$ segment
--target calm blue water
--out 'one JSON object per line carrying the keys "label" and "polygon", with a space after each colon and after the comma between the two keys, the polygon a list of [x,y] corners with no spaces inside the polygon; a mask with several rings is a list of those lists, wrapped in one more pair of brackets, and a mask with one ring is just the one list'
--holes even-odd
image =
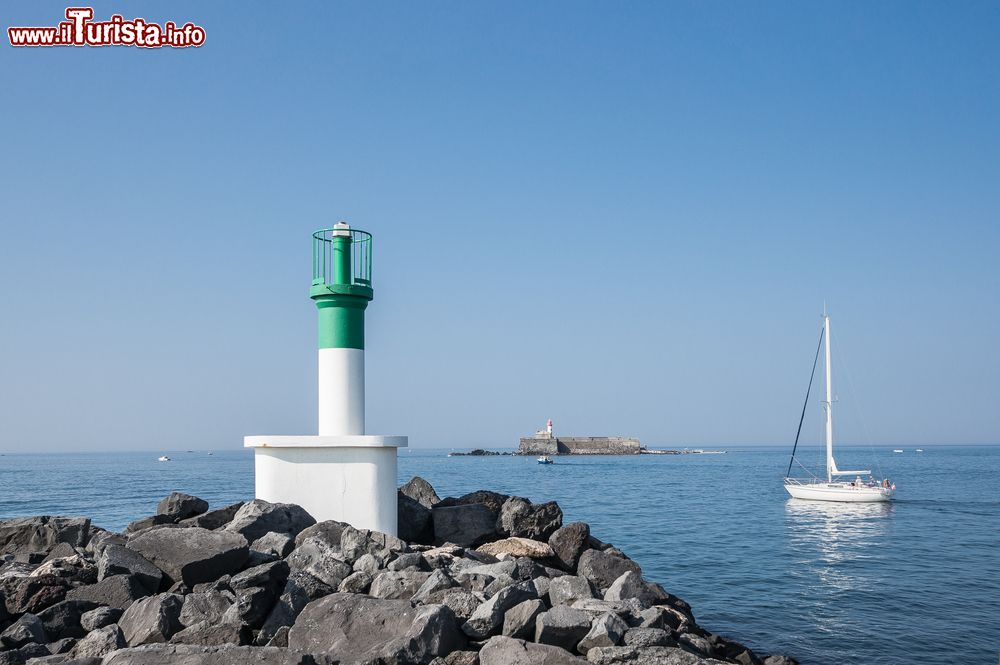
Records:
{"label": "calm blue water", "polygon": [[[736,448],[723,455],[561,458],[553,466],[540,466],[529,458],[448,458],[445,451],[410,450],[400,452],[400,482],[418,474],[429,480],[443,497],[483,488],[561,503],[567,519],[587,521],[599,538],[617,544],[641,564],[647,576],[692,604],[700,624],[763,651],[787,652],[807,663],[997,663],[1000,641],[1000,447],[927,447],[925,453],[878,451],[878,459],[900,488],[894,504],[858,506],[799,502],[788,499],[779,481],[788,459],[784,450]],[[175,489],[202,496],[215,507],[252,496],[252,454],[242,450],[205,453],[168,452],[174,461],[160,464],[151,453],[46,455],[7,455],[0,458],[0,518],[43,513],[89,515],[100,525],[118,531],[129,521],[152,512],[158,499]],[[837,452],[841,467],[872,465],[871,450],[847,448]],[[806,455],[821,460],[818,450]]]}

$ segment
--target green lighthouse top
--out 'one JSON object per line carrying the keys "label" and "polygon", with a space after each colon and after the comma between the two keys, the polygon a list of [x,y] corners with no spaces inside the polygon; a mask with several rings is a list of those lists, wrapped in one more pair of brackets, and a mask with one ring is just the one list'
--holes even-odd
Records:
{"label": "green lighthouse top", "polygon": [[313,267],[310,297],[315,299],[333,295],[356,296],[370,301],[373,297],[371,269],[372,255],[372,237],[370,233],[357,229],[353,229],[345,222],[339,222],[332,228],[318,230],[312,234],[312,263]]}

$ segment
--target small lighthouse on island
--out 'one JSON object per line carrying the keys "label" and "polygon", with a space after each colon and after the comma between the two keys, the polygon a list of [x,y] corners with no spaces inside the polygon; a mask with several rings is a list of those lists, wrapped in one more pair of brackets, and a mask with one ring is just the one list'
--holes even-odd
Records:
{"label": "small lighthouse on island", "polygon": [[372,235],[341,222],[331,228],[314,232],[312,252],[313,274],[310,295],[318,310],[318,436],[245,436],[244,447],[254,448],[256,497],[272,502],[293,503],[303,506],[317,521],[336,520],[393,535],[397,533],[397,448],[407,446],[407,437],[366,435],[365,427],[364,313],[372,298]]}

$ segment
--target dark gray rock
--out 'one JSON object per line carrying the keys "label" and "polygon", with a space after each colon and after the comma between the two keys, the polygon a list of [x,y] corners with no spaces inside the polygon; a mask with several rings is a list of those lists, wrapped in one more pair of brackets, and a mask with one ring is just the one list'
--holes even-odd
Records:
{"label": "dark gray rock", "polygon": [[288,644],[288,634],[290,630],[290,626],[281,626],[270,639],[266,642],[265,646],[272,647],[283,647],[287,648]]}
{"label": "dark gray rock", "polygon": [[563,513],[556,502],[549,502],[541,504],[533,504],[522,497],[511,497],[505,501],[501,508],[498,518],[496,528],[498,532],[506,536],[526,538],[546,542],[551,535],[562,526]]}
{"label": "dark gray rock", "polygon": [[428,572],[409,570],[403,571],[385,571],[374,577],[369,592],[372,597],[386,599],[410,599],[430,576]]}
{"label": "dark gray rock", "polygon": [[66,600],[45,609],[38,614],[38,619],[42,622],[49,642],[69,637],[76,638],[84,637],[86,631],[81,625],[82,615],[89,611],[97,608],[98,604],[92,601],[80,600]]}
{"label": "dark gray rock", "polygon": [[102,658],[109,653],[127,646],[125,639],[120,628],[116,623],[99,629],[89,633],[75,645],[70,655],[75,658]]}
{"label": "dark gray rock", "polygon": [[129,523],[125,529],[125,534],[130,536],[159,526],[173,525],[174,521],[169,517],[165,515],[152,515],[135,520]]}
{"label": "dark gray rock", "polygon": [[548,539],[548,543],[554,551],[556,557],[562,566],[569,571],[575,571],[580,555],[587,549],[590,536],[589,524],[581,522],[574,522],[565,525],[555,531]]}
{"label": "dark gray rock", "polygon": [[46,646],[34,643],[29,643],[15,650],[5,651],[0,651],[0,665],[24,665],[28,660],[40,657],[45,657],[51,655]]}
{"label": "dark gray rock", "polygon": [[429,571],[429,567],[419,552],[407,552],[399,555],[387,565],[387,569],[391,571],[401,571],[411,569],[422,571]]}
{"label": "dark gray rock", "polygon": [[207,511],[209,506],[207,502],[202,499],[186,494],[177,492],[173,492],[158,503],[156,513],[159,515],[163,515],[175,522],[202,514]]}
{"label": "dark gray rock", "polygon": [[445,665],[479,665],[479,654],[475,651],[455,651],[444,657]]}
{"label": "dark gray rock", "polygon": [[217,646],[204,646],[180,644],[152,644],[134,648],[126,648],[110,654],[102,661],[103,665],[296,665],[327,665],[329,661],[307,654],[293,652],[283,648],[238,646],[233,645]]}
{"label": "dark gray rock", "polygon": [[80,553],[75,547],[65,542],[60,542],[55,545],[48,553],[43,560],[43,563],[55,559],[70,557]]}
{"label": "dark gray rock", "polygon": [[183,602],[182,596],[165,593],[136,601],[127,609],[119,620],[119,624],[127,643],[131,646],[146,644],[167,642],[172,636],[182,628],[179,618]]}
{"label": "dark gray rock", "polygon": [[502,628],[502,635],[517,639],[531,639],[534,634],[536,617],[547,609],[544,602],[539,599],[533,599],[524,601],[507,610],[504,616]]}
{"label": "dark gray rock", "polygon": [[0,555],[9,553],[16,554],[40,553],[47,554],[59,543],[67,543],[75,547],[84,547],[88,541],[91,523],[89,518],[69,517],[36,516],[0,521]]}
{"label": "dark gray rock", "polygon": [[178,523],[183,526],[193,526],[213,530],[221,528],[231,522],[237,513],[244,506],[243,501],[220,508],[211,510],[202,514],[182,520]]}
{"label": "dark gray rock", "polygon": [[90,538],[84,550],[96,559],[100,554],[104,547],[110,544],[117,544],[124,545],[127,540],[125,536],[107,531],[98,527],[92,526]]}
{"label": "dark gray rock", "polygon": [[500,511],[505,501],[510,497],[507,495],[485,490],[479,490],[462,496],[458,498],[448,497],[435,504],[435,507],[446,507],[462,505],[479,504],[485,505],[494,514],[494,519],[499,516]]}
{"label": "dark gray rock", "polygon": [[395,554],[408,552],[407,543],[395,536],[365,529],[356,529],[349,525],[342,530],[340,549],[344,561],[352,563],[365,554],[370,554],[383,563],[388,562]]}
{"label": "dark gray rock", "polygon": [[281,559],[288,555],[295,548],[295,539],[287,534],[270,532],[254,541],[250,546],[251,553],[255,552]]}
{"label": "dark gray rock", "polygon": [[471,617],[477,608],[485,601],[484,597],[462,588],[449,588],[434,593],[429,596],[425,604],[442,604],[451,609],[459,623],[463,623]]}
{"label": "dark gray rock", "polygon": [[557,646],[572,652],[580,641],[588,634],[591,626],[591,618],[588,613],[559,604],[548,611],[541,614],[536,618],[535,635],[535,642]]}
{"label": "dark gray rock", "polygon": [[80,618],[80,626],[86,632],[90,632],[117,622],[123,613],[121,609],[105,606],[101,606],[83,613]]}
{"label": "dark gray rock", "polygon": [[400,538],[410,543],[431,544],[434,539],[433,519],[431,509],[401,492],[397,496],[397,532]]}
{"label": "dark gray rock", "polygon": [[586,636],[578,644],[575,650],[586,655],[591,648],[617,646],[622,640],[629,628],[627,623],[617,615],[613,613],[606,613],[592,621],[590,629]]}
{"label": "dark gray rock", "polygon": [[449,608],[439,605],[414,607],[409,601],[376,599],[361,595],[336,593],[312,602],[302,611],[289,633],[289,647],[309,653],[328,655],[346,665],[363,663],[379,658],[392,662],[409,663],[426,663],[435,657],[442,656],[464,647],[465,641]]}
{"label": "dark gray rock", "polygon": [[399,488],[399,493],[415,501],[429,509],[441,501],[433,487],[425,480],[418,476],[416,476]]}
{"label": "dark gray rock", "polygon": [[798,661],[791,657],[784,655],[773,655],[763,659],[763,665],[799,665]]}
{"label": "dark gray rock", "polygon": [[582,665],[588,662],[584,659],[575,657],[566,651],[558,647],[541,644],[536,644],[504,636],[496,636],[489,639],[479,653],[479,665]]}
{"label": "dark gray rock", "polygon": [[242,535],[248,542],[253,542],[269,532],[282,533],[294,537],[304,529],[315,524],[316,520],[301,507],[294,504],[271,503],[260,499],[256,499],[240,507],[230,524],[226,525],[225,530]]}
{"label": "dark gray rock", "polygon": [[204,621],[192,625],[174,634],[170,639],[170,643],[209,646],[219,646],[228,644],[239,645],[249,645],[252,641],[252,631],[249,625],[238,622],[224,622],[216,623]]}
{"label": "dark gray rock", "polygon": [[90,601],[99,605],[104,605],[123,610],[127,608],[136,600],[150,595],[150,591],[130,575],[114,575],[94,584],[78,587],[70,591],[66,596],[66,600]]}
{"label": "dark gray rock", "polygon": [[527,600],[533,600],[536,596],[536,591],[532,582],[522,582],[504,589],[478,606],[471,616],[462,626],[462,631],[471,638],[481,640],[499,632],[502,627],[505,613],[515,606]]}
{"label": "dark gray rock", "polygon": [[6,608],[10,614],[15,615],[26,613],[36,613],[64,599],[71,583],[65,579],[49,575],[45,576],[12,578],[5,591],[5,597]]}
{"label": "dark gray rock", "polygon": [[355,571],[345,578],[338,587],[337,591],[351,593],[366,593],[371,586],[373,579],[368,573],[361,571]]}
{"label": "dark gray rock", "polygon": [[679,634],[677,639],[680,646],[685,647],[690,650],[703,656],[711,656],[713,652],[712,645],[707,638],[694,633],[689,632]]}
{"label": "dark gray rock", "polygon": [[30,576],[48,576],[62,578],[74,583],[89,584],[97,581],[97,567],[78,553],[67,557],[47,559],[32,572]]}
{"label": "dark gray rock", "polygon": [[675,647],[647,647],[619,646],[617,647],[596,647],[588,651],[587,660],[593,665],[707,665],[708,662],[717,663],[721,661],[707,661],[697,655]]}
{"label": "dark gray rock", "polygon": [[180,529],[152,529],[137,535],[129,540],[128,548],[136,551],[165,573],[172,582],[183,582],[190,587],[196,584],[215,580],[225,574],[230,574],[239,570],[247,560],[249,548],[246,539],[240,534],[227,531],[211,531],[198,527]]}
{"label": "dark gray rock", "polygon": [[629,559],[620,557],[606,551],[592,550],[587,550],[580,556],[577,567],[578,575],[585,577],[599,590],[603,593],[620,577],[625,573],[631,571],[641,576],[641,570],[638,564]]}
{"label": "dark gray rock", "polygon": [[286,560],[291,569],[308,573],[335,590],[352,571],[352,567],[346,562],[339,560],[340,551],[332,549],[325,541],[319,538],[314,537],[306,540],[289,555]]}
{"label": "dark gray rock", "polygon": [[455,580],[443,570],[434,570],[425,580],[411,598],[414,602],[426,604],[431,596],[437,592],[457,586]]}
{"label": "dark gray rock", "polygon": [[346,523],[333,520],[326,520],[315,524],[304,529],[295,536],[295,547],[299,546],[306,540],[310,538],[317,538],[325,542],[330,548],[339,550],[343,529],[351,525]]}
{"label": "dark gray rock", "polygon": [[267,643],[274,638],[282,627],[291,627],[301,611],[309,602],[335,592],[335,589],[308,573],[293,569],[278,600],[265,621],[258,636],[257,644]]}
{"label": "dark gray rock", "polygon": [[42,644],[48,642],[42,621],[35,615],[27,613],[22,615],[19,619],[0,633],[0,642],[6,649],[16,649],[32,642]]}
{"label": "dark gray rock", "polygon": [[186,628],[202,622],[214,624],[221,622],[224,615],[235,602],[235,597],[233,593],[214,590],[210,590],[190,593],[184,597],[182,609],[179,615],[179,621]]}
{"label": "dark gray rock", "polygon": [[124,574],[132,576],[151,593],[158,592],[163,576],[163,572],[138,552],[116,543],[110,543],[103,547],[97,558],[99,581],[111,576]]}
{"label": "dark gray rock", "polygon": [[651,605],[658,600],[647,584],[638,573],[629,569],[613,582],[604,595],[605,600],[617,601],[635,598],[646,605]]}
{"label": "dark gray rock", "polygon": [[630,628],[624,635],[622,641],[625,646],[642,647],[667,646],[676,646],[677,642],[673,638],[670,632],[661,628],[647,627]]}
{"label": "dark gray rock", "polygon": [[577,600],[593,598],[594,594],[588,579],[581,576],[572,576],[566,575],[549,580],[548,593],[551,605],[570,605]]}
{"label": "dark gray rock", "polygon": [[78,640],[74,638],[64,638],[51,642],[45,645],[50,654],[56,655],[61,654],[68,654],[76,644]]}
{"label": "dark gray rock", "polygon": [[355,572],[364,572],[374,577],[376,575],[382,570],[382,565],[378,558],[377,558],[371,554],[365,553],[354,562],[352,567]]}
{"label": "dark gray rock", "polygon": [[476,547],[497,537],[496,528],[496,516],[487,505],[475,503],[462,505],[448,506],[436,505],[432,511],[434,534],[435,543],[451,543],[464,547]]}

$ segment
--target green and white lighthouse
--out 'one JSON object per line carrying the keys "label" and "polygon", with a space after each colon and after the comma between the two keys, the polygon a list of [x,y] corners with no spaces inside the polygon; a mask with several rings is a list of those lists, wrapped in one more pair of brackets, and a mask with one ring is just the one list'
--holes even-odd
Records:
{"label": "green and white lighthouse", "polygon": [[312,240],[312,279],[310,295],[318,310],[318,436],[247,436],[244,445],[255,450],[255,481],[257,498],[273,502],[301,504],[317,521],[333,520],[396,535],[396,448],[407,446],[407,437],[365,435],[365,311],[372,298],[372,235],[341,222],[330,228],[314,232]]}

